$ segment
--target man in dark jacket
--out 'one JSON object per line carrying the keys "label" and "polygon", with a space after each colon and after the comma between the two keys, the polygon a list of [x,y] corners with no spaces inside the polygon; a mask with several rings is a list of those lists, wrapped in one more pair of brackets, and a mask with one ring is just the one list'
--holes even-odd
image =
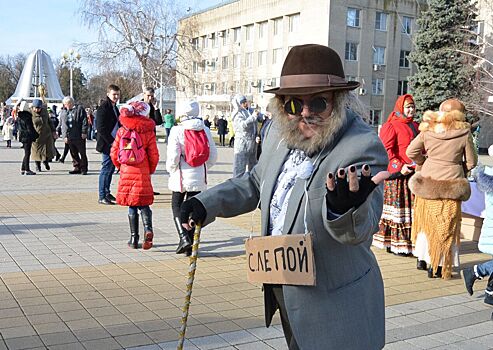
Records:
{"label": "man in dark jacket", "polygon": [[87,115],[83,106],[77,105],[72,97],[66,96],[62,101],[65,108],[60,114],[61,137],[66,144],[68,144],[72,159],[74,169],[68,173],[71,174],[78,174],[87,175],[88,167],[88,161],[86,151],[86,143],[88,127]]}
{"label": "man in dark jacket", "polygon": [[97,141],[96,150],[102,154],[102,164],[99,179],[99,203],[102,204],[109,205],[114,204],[115,197],[111,195],[110,190],[112,175],[115,169],[110,157],[110,150],[119,126],[118,120],[119,116],[119,112],[116,103],[118,102],[120,95],[120,88],[117,86],[112,84],[107,87],[107,98],[101,103],[96,112],[96,117]]}

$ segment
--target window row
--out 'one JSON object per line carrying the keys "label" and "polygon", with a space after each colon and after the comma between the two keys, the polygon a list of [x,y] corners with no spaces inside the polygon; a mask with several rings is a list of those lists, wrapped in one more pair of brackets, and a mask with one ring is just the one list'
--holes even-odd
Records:
{"label": "window row", "polygon": [[[268,64],[267,50],[265,50],[256,52],[256,57],[254,52],[249,52],[244,54],[244,61],[242,66],[241,63],[241,54],[235,54],[231,56],[224,56],[220,58],[205,60],[200,61],[202,62],[193,61],[193,73],[198,73],[200,69],[201,72],[214,71],[219,68],[224,70],[232,68],[238,68],[242,67],[247,68],[253,68],[255,63],[255,57],[256,59],[256,66],[260,67]],[[271,57],[271,64],[275,65],[283,63],[283,48],[277,48],[272,50]],[[219,66],[219,61],[221,65]]]}
{"label": "window row", "polygon": [[[347,13],[347,17],[346,21],[348,27],[361,27],[360,18],[361,10],[357,8],[348,8]],[[388,23],[388,19],[389,15],[385,12],[377,11],[375,16],[374,29],[382,31],[387,31]],[[413,17],[401,16],[397,15],[397,17],[400,22],[401,33],[411,35]]]}
{"label": "window row", "polygon": [[[218,47],[221,42],[223,46],[229,45],[231,38],[234,44],[242,41],[242,28],[244,33],[244,41],[250,41],[255,39],[255,32],[254,34],[255,24],[251,23],[242,27],[238,27],[227,30],[223,30],[216,33],[211,33],[204,36],[193,38],[191,41],[192,46],[196,49],[202,48],[202,49],[210,47],[213,48]],[[288,32],[295,32],[299,29],[300,13],[287,16],[288,24]],[[272,25],[272,32],[275,37],[283,33],[283,17],[271,19]],[[258,22],[256,26],[257,30],[256,37],[260,39],[267,37],[268,33],[268,25],[269,21]]]}
{"label": "window row", "polygon": [[196,91],[204,95],[226,94],[230,94],[233,92],[239,92],[247,94],[252,93],[255,91],[261,91],[270,87],[277,86],[278,82],[278,78],[272,78],[268,79],[261,79],[253,81],[246,80],[240,81],[234,81],[230,83],[226,82],[213,82],[201,84],[196,84],[195,87]]}
{"label": "window row", "polygon": [[[358,61],[358,43],[346,42],[345,49],[345,60],[352,61]],[[373,65],[385,65],[386,63],[385,57],[386,51],[386,47],[373,46]],[[408,58],[410,51],[405,50],[401,50],[400,53],[399,63],[399,67],[404,68],[410,68],[410,62]]]}

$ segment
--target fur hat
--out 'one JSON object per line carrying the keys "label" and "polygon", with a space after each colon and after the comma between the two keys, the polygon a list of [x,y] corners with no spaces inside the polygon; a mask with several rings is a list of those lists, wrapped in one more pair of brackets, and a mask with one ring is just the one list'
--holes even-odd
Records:
{"label": "fur hat", "polygon": [[132,102],[128,104],[124,104],[119,107],[120,113],[120,115],[127,117],[138,116],[144,116],[144,117],[148,116],[150,112],[150,108],[149,104],[146,103],[141,101],[135,101],[137,102]]}
{"label": "fur hat", "polygon": [[177,116],[180,117],[185,117],[189,119],[194,118],[198,118],[200,114],[200,106],[198,102],[194,100],[190,100],[177,108]]}
{"label": "fur hat", "polygon": [[305,95],[335,90],[352,90],[360,86],[359,82],[353,81],[346,81],[342,63],[340,58],[336,51],[324,45],[312,44],[295,46],[290,50],[284,62],[281,73],[280,82],[280,87],[264,90],[264,92],[272,93],[278,95]]}
{"label": "fur hat", "polygon": [[439,111],[444,112],[449,112],[455,110],[465,113],[465,107],[463,103],[460,100],[452,98],[453,99],[448,99],[441,103],[439,109]]}

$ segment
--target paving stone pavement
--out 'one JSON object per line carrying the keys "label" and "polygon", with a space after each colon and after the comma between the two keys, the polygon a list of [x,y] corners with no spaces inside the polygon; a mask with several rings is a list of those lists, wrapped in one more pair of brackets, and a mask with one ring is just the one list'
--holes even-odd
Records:
{"label": "paving stone pavement", "polygon": [[[134,250],[127,248],[128,228],[126,208],[97,205],[97,185],[100,156],[94,151],[95,143],[88,141],[89,176],[69,175],[70,162],[52,164],[52,171],[43,171],[35,176],[23,176],[19,174],[22,151],[15,141],[12,149],[0,148],[0,349],[175,349],[177,341],[189,259],[173,254],[178,240],[171,217],[170,200],[164,163],[165,144],[158,144],[163,158],[153,179],[155,190],[161,192],[152,208],[154,217],[155,245],[150,251]],[[259,286],[246,282],[243,240],[252,232],[258,232],[260,215],[256,212],[235,218],[218,220],[203,230],[198,267],[192,297],[185,349],[287,349],[277,316],[272,327],[264,328],[262,294]],[[475,295],[471,297],[465,293],[462,278],[456,273],[450,281],[428,279],[425,272],[415,270],[415,260],[374,250],[384,275],[386,306],[386,349],[493,349],[493,324],[490,320],[492,309],[481,301],[486,281],[477,281]],[[219,147],[219,164],[210,171],[209,180],[210,185],[222,182],[232,174],[232,149]],[[466,266],[489,259],[488,255],[480,254],[475,243],[464,240],[461,247],[461,264]],[[113,186],[115,192],[118,175],[114,175]]]}

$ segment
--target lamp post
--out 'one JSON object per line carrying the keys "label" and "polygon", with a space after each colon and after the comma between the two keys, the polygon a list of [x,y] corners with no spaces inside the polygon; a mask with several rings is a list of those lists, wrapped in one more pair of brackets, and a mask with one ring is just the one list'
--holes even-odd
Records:
{"label": "lamp post", "polygon": [[73,97],[73,70],[75,66],[80,60],[80,54],[75,51],[73,50],[75,49],[70,48],[67,53],[63,52],[62,53],[62,57],[61,64],[66,66],[69,68],[70,74],[70,97],[74,98]]}

